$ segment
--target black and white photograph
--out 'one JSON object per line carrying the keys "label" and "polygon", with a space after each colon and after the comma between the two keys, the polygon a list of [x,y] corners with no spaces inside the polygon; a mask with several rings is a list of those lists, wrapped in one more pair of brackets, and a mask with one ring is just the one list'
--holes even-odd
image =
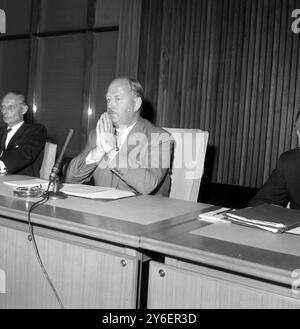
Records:
{"label": "black and white photograph", "polygon": [[[205,310],[233,310],[300,309],[300,0],[0,0],[0,311],[15,310],[90,310],[93,323],[102,328],[173,327],[201,327]],[[60,311],[75,322],[73,314]],[[217,318],[210,312],[207,318],[213,321]]]}

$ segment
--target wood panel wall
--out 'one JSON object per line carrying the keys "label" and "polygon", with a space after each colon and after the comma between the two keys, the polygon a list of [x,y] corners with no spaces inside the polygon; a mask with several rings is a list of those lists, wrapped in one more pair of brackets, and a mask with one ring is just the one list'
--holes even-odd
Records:
{"label": "wood panel wall", "polygon": [[119,30],[118,51],[117,55],[116,76],[131,76],[136,78],[138,72],[139,50],[140,32],[141,16],[141,12],[142,2],[139,0],[121,0]]}
{"label": "wood panel wall", "polygon": [[[276,164],[277,159],[281,153],[298,145],[294,124],[295,115],[300,108],[300,34],[294,34],[291,29],[294,19],[291,15],[294,9],[300,9],[300,0],[122,0],[112,3],[108,0],[86,0],[90,8],[96,8],[96,27],[113,24],[111,7],[120,9],[120,19],[117,23],[118,27],[118,47],[116,57],[116,75],[129,75],[139,78],[144,86],[148,103],[143,114],[162,126],[192,128],[199,128],[210,132],[205,174],[212,182],[245,186],[260,187]],[[34,75],[37,57],[34,51],[36,36],[32,37],[37,28],[40,0],[26,1],[28,16],[22,30],[14,32],[23,34],[10,36],[10,30],[14,31],[8,22],[8,35],[0,37],[2,46],[10,39],[28,39],[30,43],[29,63],[23,65],[28,72],[28,87],[29,103],[34,97],[36,87]],[[90,93],[87,83],[83,85],[84,99],[81,144],[85,142],[92,117],[88,116]],[[2,67],[14,65],[12,61],[6,59]],[[8,2],[0,0],[1,5],[5,10]],[[28,35],[30,16],[32,33]],[[85,30],[81,32],[89,35],[94,32]],[[93,10],[88,10],[90,19],[93,15]],[[91,51],[87,51],[86,58],[90,58]],[[11,5],[17,6],[18,2],[14,0]],[[86,64],[87,72],[92,67]]]}
{"label": "wood panel wall", "polygon": [[145,87],[146,95],[156,111],[156,121],[159,125],[172,127],[197,128],[210,131],[208,169],[211,173],[211,182],[257,187],[261,186],[275,167],[277,159],[283,151],[296,147],[298,143],[294,126],[295,115],[300,109],[300,34],[294,34],[290,28],[294,20],[291,16],[293,10],[300,7],[300,0],[143,0],[142,15],[139,67],[139,77]]}
{"label": "wood panel wall", "polygon": [[[72,157],[78,154],[85,145],[90,130],[95,127],[98,116],[106,110],[105,94],[109,83],[115,76],[126,75],[137,77],[138,68],[141,13],[141,0],[26,0],[23,5],[26,9],[20,11],[19,0],[0,0],[0,5],[7,13],[7,34],[0,34],[0,72],[3,76],[0,80],[0,94],[19,88],[27,97],[27,101],[31,109],[35,108],[35,112],[29,110],[28,120],[42,123],[47,127],[48,137],[58,145],[58,154],[64,142],[66,134],[69,128],[73,128],[75,133],[66,153],[67,157]],[[25,51],[21,61],[16,59]],[[14,25],[17,19],[19,28]],[[17,46],[21,41],[23,48]],[[72,38],[72,47],[69,43]]]}

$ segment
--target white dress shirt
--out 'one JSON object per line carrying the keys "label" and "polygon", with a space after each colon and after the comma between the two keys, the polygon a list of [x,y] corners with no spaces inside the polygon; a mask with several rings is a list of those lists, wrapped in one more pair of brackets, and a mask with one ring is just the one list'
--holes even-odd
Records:
{"label": "white dress shirt", "polygon": [[6,149],[10,141],[19,128],[21,127],[24,122],[24,121],[21,122],[12,127],[10,127],[11,129],[7,134],[6,140],[5,143],[5,147]]}

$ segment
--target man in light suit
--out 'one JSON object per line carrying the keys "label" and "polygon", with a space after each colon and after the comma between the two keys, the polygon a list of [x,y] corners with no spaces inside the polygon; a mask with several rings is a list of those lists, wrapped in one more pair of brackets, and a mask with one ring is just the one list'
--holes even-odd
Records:
{"label": "man in light suit", "polygon": [[65,181],[75,183],[88,182],[93,176],[95,185],[112,187],[144,194],[157,194],[168,196],[170,185],[170,162],[173,142],[168,133],[162,129],[155,126],[140,116],[140,111],[143,98],[143,89],[139,82],[131,78],[121,77],[112,81],[108,88],[106,96],[107,106],[107,112],[103,113],[97,123],[96,129],[91,131],[88,143],[83,152],[70,162]]}
{"label": "man in light suit", "polygon": [[[250,202],[248,206],[254,206],[266,203],[271,203],[285,207],[290,202],[290,208],[300,209],[300,147],[283,153],[278,160],[276,168],[272,173],[267,181]],[[300,140],[300,112],[298,112],[295,122],[298,137]]]}
{"label": "man in light suit", "polygon": [[46,140],[47,134],[46,128],[40,124],[28,124],[24,122],[23,117],[27,111],[28,107],[25,102],[25,98],[22,94],[15,92],[8,92],[3,98],[1,104],[1,113],[6,124],[0,128],[0,140],[1,144],[0,159],[0,173],[15,174],[19,174],[39,177],[39,172],[41,165],[43,156],[43,152]]}

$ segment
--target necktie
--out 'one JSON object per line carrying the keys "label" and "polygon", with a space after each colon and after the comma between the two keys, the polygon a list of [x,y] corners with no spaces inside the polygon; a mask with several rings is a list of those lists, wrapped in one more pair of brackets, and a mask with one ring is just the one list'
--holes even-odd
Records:
{"label": "necktie", "polygon": [[7,128],[6,133],[4,133],[4,134],[1,141],[1,146],[2,150],[5,150],[6,148],[5,144],[8,132],[9,132],[13,129],[11,128]]}
{"label": "necktie", "polygon": [[119,150],[121,146],[121,136],[122,134],[120,132],[116,131],[116,142],[117,150]]}

